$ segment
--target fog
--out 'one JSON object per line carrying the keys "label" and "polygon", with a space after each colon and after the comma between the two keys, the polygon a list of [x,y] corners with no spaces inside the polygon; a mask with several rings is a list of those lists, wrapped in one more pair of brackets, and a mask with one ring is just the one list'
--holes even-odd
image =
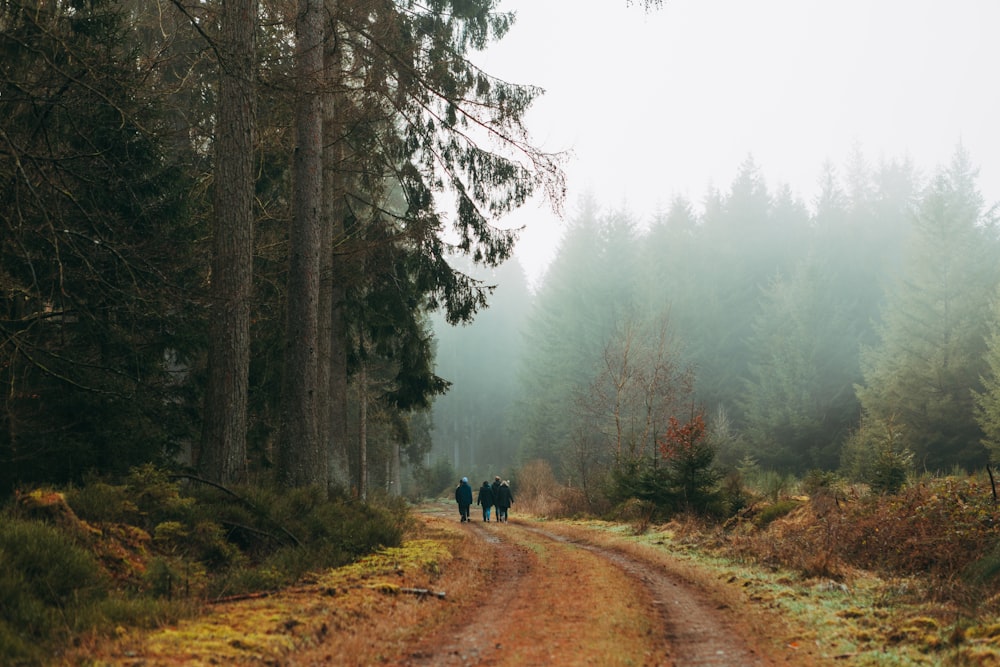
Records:
{"label": "fog", "polygon": [[[926,470],[982,466],[992,451],[973,397],[989,393],[991,332],[1000,256],[991,206],[1000,198],[1000,141],[995,120],[1000,105],[989,72],[1000,59],[1000,44],[986,32],[1000,20],[1000,5],[988,2],[675,1],[648,12],[620,2],[506,1],[519,18],[507,38],[481,55],[484,68],[498,77],[547,89],[527,118],[535,140],[549,151],[569,151],[567,205],[561,217],[538,199],[505,220],[524,228],[516,255],[525,273],[504,268],[483,278],[499,285],[492,307],[468,328],[452,329],[435,322],[441,348],[438,372],[455,384],[435,405],[435,452],[466,472],[485,477],[541,457],[565,478],[583,484],[595,465],[607,463],[621,406],[633,421],[624,437],[637,453],[654,437],[636,430],[641,405],[658,404],[657,428],[668,415],[696,405],[710,417],[720,465],[758,464],[795,473],[817,468],[864,476],[879,430],[900,420],[908,433],[901,445]],[[657,366],[651,342],[661,322],[668,322],[672,368],[692,373],[693,387],[653,396],[619,391],[617,408],[602,403],[613,370],[625,377],[626,350],[631,348],[635,373]],[[934,377],[936,398],[922,393]]]}
{"label": "fog", "polygon": [[[1000,43],[992,32],[1000,22],[1000,4],[991,1],[825,0],[671,0],[650,11],[623,1],[503,0],[501,8],[517,12],[517,21],[508,35],[481,55],[484,69],[504,79],[543,87],[546,91],[527,116],[534,139],[549,151],[573,151],[567,170],[570,203],[588,193],[607,206],[626,205],[643,222],[678,193],[698,204],[710,185],[724,189],[743,160],[752,154],[771,188],[785,182],[810,206],[817,193],[824,160],[842,166],[856,143],[874,160],[908,155],[925,169],[947,161],[956,143],[963,142],[981,169],[982,190],[989,201],[1000,200],[1000,131],[996,122],[1000,93],[991,74],[1000,59]],[[527,227],[518,253],[534,283],[550,259],[563,224],[542,202],[534,202],[506,222]]]}

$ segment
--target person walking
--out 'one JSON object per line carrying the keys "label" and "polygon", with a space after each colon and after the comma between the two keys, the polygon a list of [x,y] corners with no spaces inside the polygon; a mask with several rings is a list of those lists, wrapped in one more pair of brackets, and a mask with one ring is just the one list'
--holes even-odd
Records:
{"label": "person walking", "polygon": [[509,480],[505,480],[500,484],[495,501],[497,509],[497,521],[507,522],[509,507],[514,503],[513,498],[509,484]]}
{"label": "person walking", "polygon": [[492,488],[488,481],[484,481],[479,491],[476,503],[481,506],[483,515],[483,521],[490,522],[491,510],[494,503]]}
{"label": "person walking", "polygon": [[470,508],[473,501],[473,497],[472,490],[467,477],[463,477],[455,492],[455,497],[460,513],[462,522],[469,521]]}
{"label": "person walking", "polygon": [[501,477],[497,475],[494,480],[491,486],[493,502],[496,507],[495,518],[496,516],[496,521],[500,522],[500,511],[498,506],[496,506],[496,503],[501,483]]}

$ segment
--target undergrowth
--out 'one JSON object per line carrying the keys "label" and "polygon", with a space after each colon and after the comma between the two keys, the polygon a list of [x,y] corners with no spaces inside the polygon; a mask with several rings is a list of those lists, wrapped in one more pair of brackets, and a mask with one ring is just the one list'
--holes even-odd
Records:
{"label": "undergrowth", "polygon": [[[763,475],[728,478],[722,492],[740,499],[727,519],[683,512],[661,520],[644,502],[632,499],[601,515],[632,538],[667,548],[674,557],[690,554],[701,567],[724,569],[723,579],[738,583],[761,603],[797,620],[814,616],[817,636],[830,633],[829,655],[860,665],[1000,665],[1000,512],[991,481],[985,474],[912,477],[891,492],[845,482],[832,472],[812,472],[797,482],[791,478]],[[547,517],[579,517],[573,508],[548,506]]]}
{"label": "undergrowth", "polygon": [[195,614],[205,601],[272,590],[292,584],[305,574],[343,565],[379,549],[399,546],[409,517],[404,501],[391,499],[365,504],[341,497],[329,498],[313,488],[280,492],[259,488],[226,489],[148,466],[132,470],[123,481],[93,480],[81,486],[62,489],[41,489],[20,493],[0,511],[0,636],[0,654],[10,665],[45,665],[64,648],[88,635],[108,635],[130,627],[153,627]]}
{"label": "undergrowth", "polygon": [[[833,637],[827,643],[831,654],[860,665],[909,664],[968,665],[1000,664],[1000,631],[994,631],[1000,608],[1000,522],[990,483],[979,475],[917,478],[890,495],[825,481],[805,487],[809,494],[759,501],[722,526],[701,521],[673,522],[675,539],[745,566],[738,578],[747,579],[751,568],[774,583],[776,593],[760,592],[761,599],[797,618],[817,617],[816,626]],[[820,620],[831,613],[837,622]]]}

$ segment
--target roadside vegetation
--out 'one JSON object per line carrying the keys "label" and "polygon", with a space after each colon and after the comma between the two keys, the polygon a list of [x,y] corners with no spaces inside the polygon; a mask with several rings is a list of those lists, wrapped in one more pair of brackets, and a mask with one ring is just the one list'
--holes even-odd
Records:
{"label": "roadside vegetation", "polygon": [[811,649],[818,654],[854,665],[997,665],[1000,657],[1000,528],[995,486],[989,472],[940,476],[910,474],[891,492],[876,492],[870,484],[850,483],[833,473],[815,471],[798,478],[752,468],[745,477],[736,472],[717,486],[703,489],[719,506],[737,508],[729,515],[690,512],[671,513],[649,500],[630,500],[612,507],[600,521],[578,513],[579,491],[554,484],[543,464],[534,465],[527,488],[546,490],[533,496],[523,492],[519,511],[552,518],[551,528],[592,539],[595,530],[604,535],[602,541],[678,568],[677,559],[687,564],[679,574],[729,599],[727,603],[755,606],[772,611],[797,627],[788,630],[790,649]]}
{"label": "roadside vegetation", "polygon": [[144,465],[117,483],[96,479],[63,489],[42,488],[20,493],[0,512],[0,598],[0,654],[8,665],[44,665],[71,646],[134,629],[157,627],[199,614],[209,602],[263,594],[294,584],[307,572],[336,568],[381,548],[399,546],[408,520],[402,501],[359,503],[306,488],[276,493],[260,487],[229,489]]}
{"label": "roadside vegetation", "polygon": [[[751,468],[727,477],[697,475],[706,484],[686,491],[712,500],[696,510],[679,511],[667,485],[660,505],[651,497],[608,502],[602,514],[580,512],[580,490],[558,484],[546,464],[536,461],[517,470],[515,516],[530,515],[546,522],[548,529],[635,553],[694,582],[726,603],[787,619],[787,647],[859,665],[983,665],[1000,663],[1000,529],[992,479],[987,473],[908,477],[893,493],[873,491],[869,484],[849,483],[833,473],[812,472],[799,479]],[[68,652],[82,654],[105,638],[124,639],[141,630],[171,626],[234,602],[301,588],[297,609],[315,597],[347,614],[338,627],[377,623],[373,614],[360,614],[339,592],[375,581],[390,581],[370,594],[396,594],[390,575],[407,570],[422,571],[427,587],[448,568],[458,541],[453,533],[430,533],[412,520],[406,501],[385,498],[365,504],[343,498],[327,499],[308,489],[273,494],[258,486],[234,490],[149,466],[137,468],[117,484],[95,478],[82,485],[22,492],[0,513],[0,550],[5,566],[0,574],[0,654],[15,665],[43,665]],[[256,622],[248,616],[235,647],[245,646]]]}

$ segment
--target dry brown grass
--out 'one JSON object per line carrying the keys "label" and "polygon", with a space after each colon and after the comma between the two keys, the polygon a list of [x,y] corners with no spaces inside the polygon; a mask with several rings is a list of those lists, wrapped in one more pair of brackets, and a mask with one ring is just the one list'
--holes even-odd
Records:
{"label": "dry brown grass", "polygon": [[[433,518],[419,523],[401,548],[386,550],[344,568],[311,576],[296,586],[275,595],[214,605],[197,618],[150,632],[132,632],[122,628],[116,641],[90,641],[62,659],[61,664],[145,665],[276,664],[293,652],[322,661],[326,655],[351,656],[351,664],[364,665],[383,661],[386,652],[411,639],[407,634],[447,623],[460,607],[451,594],[468,589],[477,578],[476,552],[453,522]],[[446,592],[446,598],[422,597],[400,591],[407,588]]]}

